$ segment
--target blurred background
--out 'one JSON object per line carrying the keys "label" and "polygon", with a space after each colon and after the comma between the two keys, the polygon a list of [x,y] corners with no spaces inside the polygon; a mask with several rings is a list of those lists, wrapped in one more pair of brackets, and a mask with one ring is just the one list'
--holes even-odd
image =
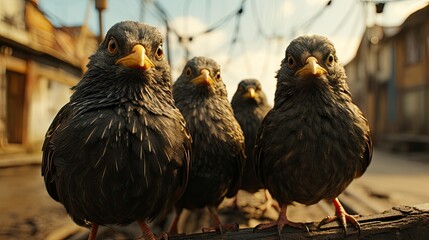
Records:
{"label": "blurred background", "polygon": [[[271,0],[175,0],[0,0],[0,212],[0,239],[27,238],[44,239],[57,228],[73,232],[75,227],[61,206],[47,195],[40,175],[41,147],[46,131],[57,112],[68,100],[72,92],[70,88],[78,82],[85,71],[88,58],[96,49],[107,30],[114,24],[123,20],[141,21],[157,27],[164,34],[164,46],[172,71],[173,82],[179,76],[187,60],[195,56],[205,56],[215,59],[222,67],[222,75],[231,99],[241,79],[259,78],[270,103],[274,104],[275,76],[289,42],[297,36],[317,34],[326,36],[334,43],[340,61],[345,67],[354,100],[369,120],[376,148],[371,166],[363,177],[355,181],[340,199],[355,207],[357,212],[364,214],[380,212],[398,204],[415,204],[429,202],[429,86],[429,1],[417,0]],[[318,221],[331,210],[317,205],[311,215],[297,207],[295,219],[305,221]],[[250,216],[243,226],[255,225]]]}

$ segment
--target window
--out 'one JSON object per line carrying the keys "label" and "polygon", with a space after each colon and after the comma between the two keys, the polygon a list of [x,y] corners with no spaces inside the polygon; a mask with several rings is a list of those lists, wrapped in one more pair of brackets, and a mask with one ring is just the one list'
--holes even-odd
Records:
{"label": "window", "polygon": [[405,48],[406,64],[414,64],[420,61],[421,54],[422,48],[422,44],[424,47],[424,45],[420,40],[420,32],[418,28],[413,28],[406,33],[405,40]]}

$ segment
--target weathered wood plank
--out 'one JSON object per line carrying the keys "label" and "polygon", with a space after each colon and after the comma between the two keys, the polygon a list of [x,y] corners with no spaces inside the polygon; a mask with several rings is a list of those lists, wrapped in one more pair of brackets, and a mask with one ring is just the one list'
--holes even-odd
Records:
{"label": "weathered wood plank", "polygon": [[227,232],[222,235],[218,233],[204,233],[185,235],[169,236],[169,240],[186,240],[199,239],[203,240],[214,239],[233,239],[237,240],[244,239],[318,239],[369,239],[373,240],[384,239],[402,239],[425,240],[429,239],[429,203],[425,204],[413,206],[403,206],[395,207],[390,210],[383,213],[367,216],[362,216],[357,218],[361,225],[361,232],[359,236],[358,231],[351,226],[347,228],[347,237],[345,237],[342,228],[336,223],[331,223],[324,226],[320,229],[316,229],[316,223],[306,223],[310,231],[308,232],[287,227],[283,230],[282,237],[278,236],[276,229],[270,229],[257,232],[253,232],[252,228],[241,229],[235,232]]}

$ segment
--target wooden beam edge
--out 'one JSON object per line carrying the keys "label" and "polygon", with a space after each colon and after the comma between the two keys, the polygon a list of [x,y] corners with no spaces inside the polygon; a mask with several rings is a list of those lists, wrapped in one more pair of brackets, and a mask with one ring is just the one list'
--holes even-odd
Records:
{"label": "wooden beam edge", "polygon": [[169,240],[188,240],[199,239],[203,240],[210,239],[212,240],[217,239],[234,239],[238,240],[245,239],[265,239],[269,240],[274,239],[343,239],[411,239],[415,240],[424,239],[429,239],[429,203],[411,206],[398,206],[379,214],[356,217],[361,227],[360,233],[352,226],[347,226],[347,236],[337,222],[333,222],[318,229],[316,227],[318,223],[311,222],[306,224],[309,229],[309,232],[297,229],[293,229],[286,226],[282,233],[282,236],[279,236],[275,228],[257,232],[253,232],[253,228],[240,229],[234,232],[227,232],[223,234],[217,233],[199,233],[187,235],[183,235],[169,236]]}

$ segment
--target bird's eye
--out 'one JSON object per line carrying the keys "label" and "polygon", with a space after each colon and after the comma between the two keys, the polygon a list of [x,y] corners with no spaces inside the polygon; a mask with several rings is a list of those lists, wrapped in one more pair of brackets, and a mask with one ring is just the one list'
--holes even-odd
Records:
{"label": "bird's eye", "polygon": [[330,54],[327,59],[327,63],[328,65],[332,65],[335,59],[333,55],[331,54]]}
{"label": "bird's eye", "polygon": [[163,59],[164,55],[162,45],[158,46],[158,47],[156,51],[156,56],[157,60],[159,60]]}
{"label": "bird's eye", "polygon": [[118,50],[118,45],[116,39],[112,38],[111,38],[108,43],[108,47],[107,48],[109,53],[111,54],[115,54]]}
{"label": "bird's eye", "polygon": [[291,56],[290,55],[287,59],[287,63],[288,67],[294,67],[295,65],[295,61],[293,57]]}
{"label": "bird's eye", "polygon": [[220,81],[221,77],[220,71],[217,71],[215,77],[218,81],[219,79]]}
{"label": "bird's eye", "polygon": [[186,77],[190,77],[192,73],[192,71],[188,66],[185,71],[185,75]]}

